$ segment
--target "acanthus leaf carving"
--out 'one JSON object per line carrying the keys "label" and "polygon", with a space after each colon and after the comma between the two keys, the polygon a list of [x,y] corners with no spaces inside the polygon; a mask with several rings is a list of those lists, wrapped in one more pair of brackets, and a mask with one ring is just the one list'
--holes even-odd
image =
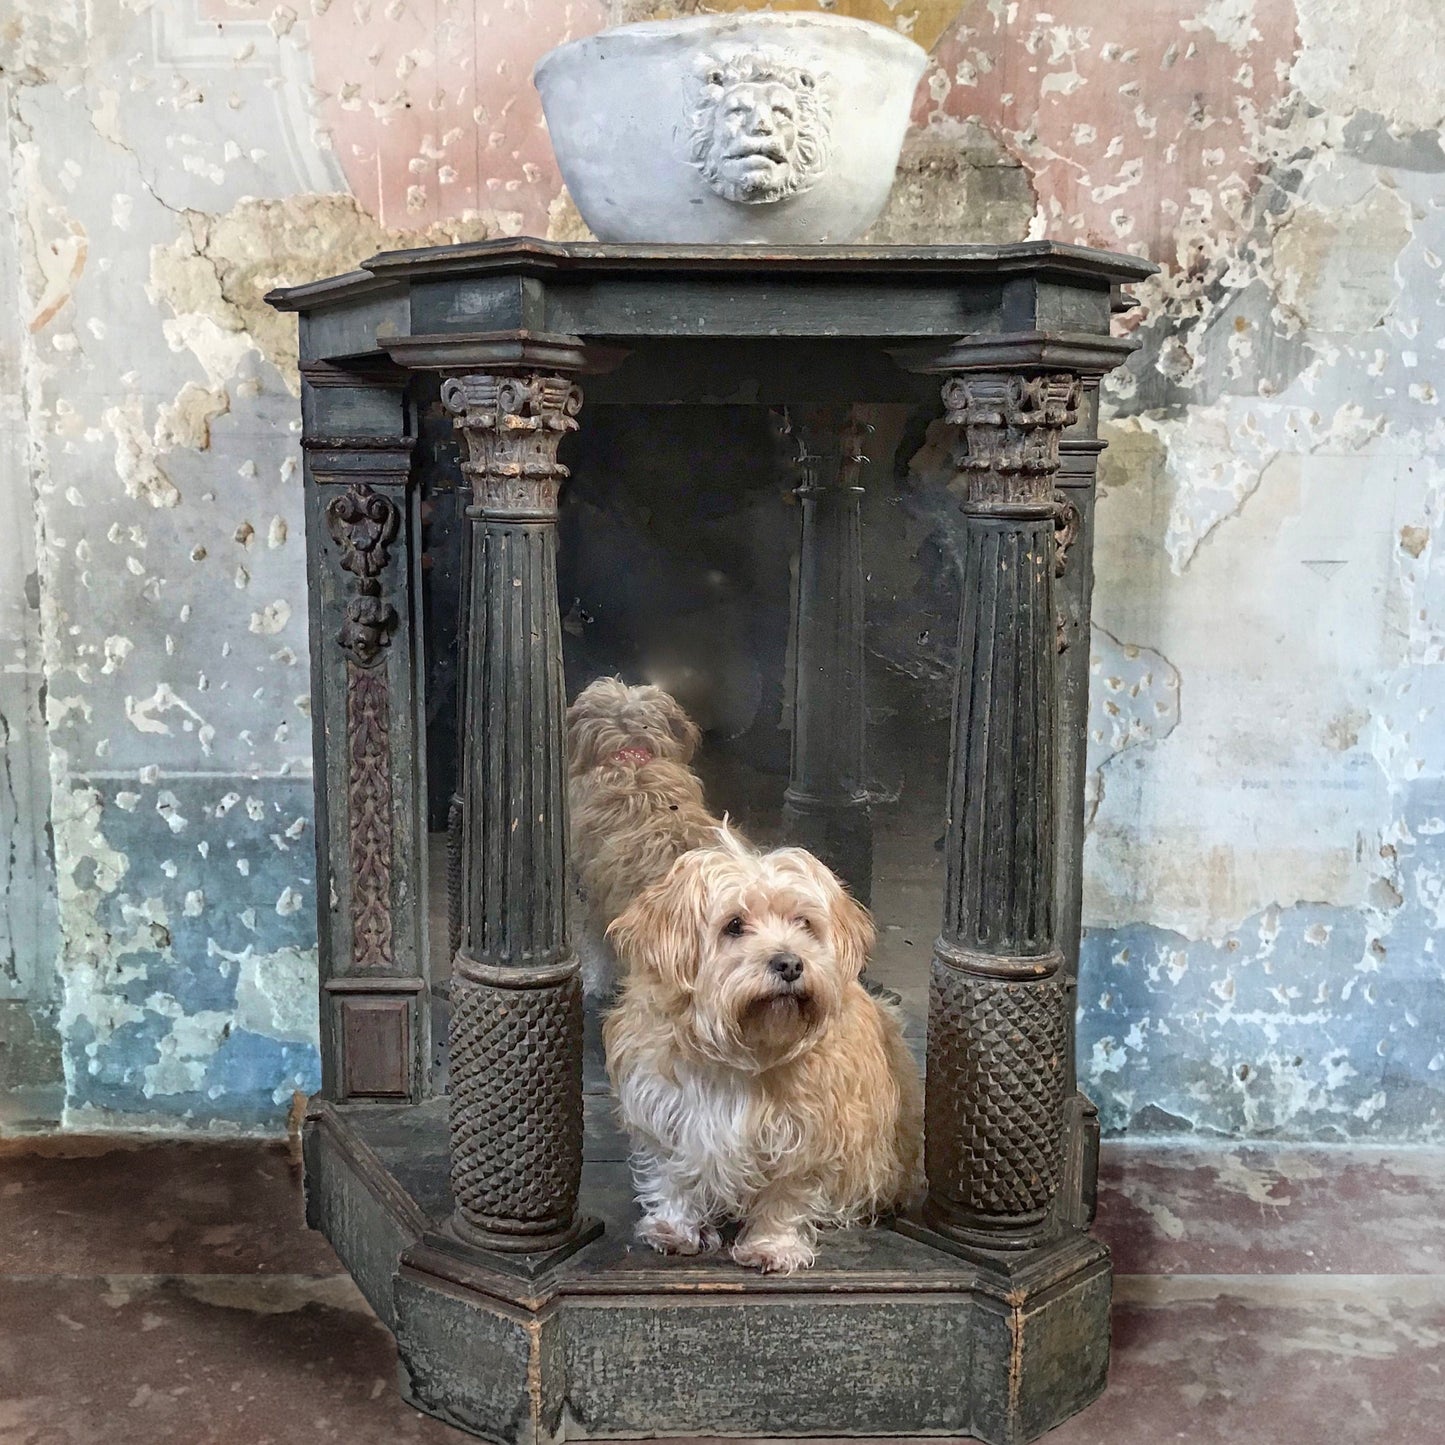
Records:
{"label": "acanthus leaf carving", "polygon": [[467,374],[444,381],[440,396],[465,444],[464,474],[472,486],[474,507],[479,515],[521,518],[555,517],[560,486],[570,473],[556,458],[562,436],[578,428],[577,416],[582,404],[582,389],[567,378],[554,375]]}
{"label": "acanthus leaf carving", "polygon": [[1076,420],[1080,392],[1078,380],[1069,374],[1026,376],[1014,373],[978,373],[951,378],[942,388],[947,422],[957,429],[960,444],[954,452],[954,464],[967,479],[968,501],[982,506],[1003,505],[1053,506],[1053,480],[1059,468],[1059,440],[1064,429]]}
{"label": "acanthus leaf carving", "polygon": [[346,701],[348,756],[348,809],[353,964],[358,968],[387,968],[393,963],[391,878],[393,846],[389,695],[385,674],[348,659]]}

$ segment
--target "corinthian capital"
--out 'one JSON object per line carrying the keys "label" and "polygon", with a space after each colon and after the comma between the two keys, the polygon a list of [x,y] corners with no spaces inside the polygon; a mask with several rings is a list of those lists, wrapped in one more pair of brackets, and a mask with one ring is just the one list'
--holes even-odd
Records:
{"label": "corinthian capital", "polygon": [[558,491],[569,470],[556,460],[561,437],[579,427],[576,418],[582,403],[581,388],[563,376],[536,373],[519,375],[482,373],[449,378],[441,387],[441,398],[463,440],[465,452],[462,470],[472,486],[474,511],[483,516],[519,519],[550,519],[556,516]]}
{"label": "corinthian capital", "polygon": [[947,422],[958,429],[953,461],[967,481],[967,503],[981,510],[1054,509],[1053,480],[1059,466],[1059,436],[1076,418],[1079,393],[1078,379],[1068,374],[1027,376],[1015,373],[978,373],[951,378],[942,389]]}

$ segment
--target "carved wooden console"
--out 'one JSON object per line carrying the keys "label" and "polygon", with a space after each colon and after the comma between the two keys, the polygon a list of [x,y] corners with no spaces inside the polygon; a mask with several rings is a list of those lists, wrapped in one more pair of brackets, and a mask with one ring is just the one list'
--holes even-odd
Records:
{"label": "carved wooden console", "polygon": [[[350,275],[272,294],[273,305],[300,313],[317,788],[324,1091],[306,1125],[307,1208],[398,1340],[403,1390],[421,1408],[506,1445],[659,1435],[973,1435],[990,1442],[1029,1441],[1094,1398],[1107,1371],[1110,1277],[1107,1251],[1090,1237],[1098,1129],[1073,1069],[1097,383],[1131,348],[1109,334],[1116,292],[1153,269],[1139,260],[1040,242],[1001,247],[744,249],[572,246],[521,240],[385,254]],[[941,932],[934,949],[927,1029],[927,1199],[916,1217],[828,1236],[812,1272],[761,1278],[720,1259],[664,1259],[634,1247],[625,1163],[601,1093],[583,1090],[589,1031],[569,934],[557,525],[568,440],[596,409],[735,402],[741,396],[784,417],[798,468],[799,529],[788,713],[792,752],[781,829],[821,854],[868,898],[874,847],[866,720],[860,472],[869,443],[858,404],[929,406],[951,436],[962,568]],[[462,697],[459,770],[443,849],[427,849],[421,496],[459,495]],[[423,455],[421,413],[452,422],[461,473]],[[448,875],[449,906],[428,909],[431,867]],[[447,1084],[433,1062],[434,1019],[446,1029]],[[452,960],[432,979],[429,948]]]}

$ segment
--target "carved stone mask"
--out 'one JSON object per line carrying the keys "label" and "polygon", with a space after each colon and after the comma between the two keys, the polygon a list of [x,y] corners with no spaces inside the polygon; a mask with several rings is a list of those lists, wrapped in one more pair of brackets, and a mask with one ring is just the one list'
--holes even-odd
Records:
{"label": "carved stone mask", "polygon": [[729,201],[747,204],[767,204],[807,190],[824,174],[830,158],[830,116],[818,75],[777,48],[766,48],[719,57],[702,55],[696,64],[697,83],[690,118],[689,160],[713,189]]}

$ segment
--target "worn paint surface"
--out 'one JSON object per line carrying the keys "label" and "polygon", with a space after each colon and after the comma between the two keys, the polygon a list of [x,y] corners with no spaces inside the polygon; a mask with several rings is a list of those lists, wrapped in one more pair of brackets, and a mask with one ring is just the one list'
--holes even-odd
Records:
{"label": "worn paint surface", "polygon": [[[1445,341],[1444,13],[1428,0],[1129,0],[1107,8],[1079,0],[859,0],[846,9],[913,33],[934,55],[879,241],[1074,238],[1148,254],[1164,265],[1132,320],[1144,348],[1107,390],[1096,606],[1080,1069],[1110,1128],[1417,1140],[1445,1136],[1445,1000],[1438,946],[1445,920],[1445,578],[1439,380]],[[260,304],[266,288],[344,269],[382,246],[525,231],[585,235],[560,185],[526,73],[542,49],[613,20],[694,8],[642,0],[441,0],[430,6],[18,0],[1,26],[8,227],[0,251],[0,522],[20,543],[0,555],[0,1000],[37,1038],[25,1070],[64,1069],[69,1119],[277,1128],[293,1091],[316,1084],[308,690],[292,325]]]}

